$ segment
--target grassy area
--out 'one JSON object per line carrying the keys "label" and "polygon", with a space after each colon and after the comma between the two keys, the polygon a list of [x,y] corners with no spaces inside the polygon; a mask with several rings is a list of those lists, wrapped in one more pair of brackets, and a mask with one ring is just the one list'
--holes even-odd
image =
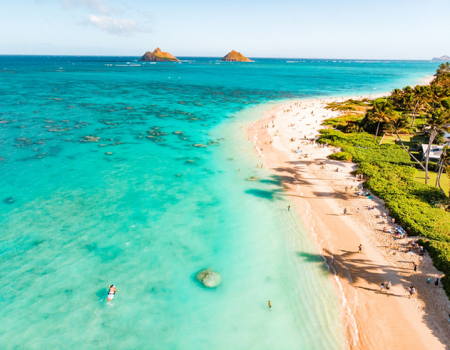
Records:
{"label": "grassy area", "polygon": [[[447,176],[446,174],[442,174],[441,179],[441,185],[443,190],[448,194],[450,189],[450,180]],[[425,183],[425,171],[416,169],[416,172],[414,178],[417,182]],[[428,185],[434,186],[436,182],[437,174],[436,172],[429,172],[429,176],[430,178],[428,181]]]}
{"label": "grassy area", "polygon": [[[415,144],[425,142],[425,136],[421,135],[408,134],[404,135],[400,135],[401,139],[406,147],[413,148],[415,148]],[[395,141],[397,138],[396,134],[391,136],[385,136],[384,141],[383,139],[383,144],[395,144]]]}

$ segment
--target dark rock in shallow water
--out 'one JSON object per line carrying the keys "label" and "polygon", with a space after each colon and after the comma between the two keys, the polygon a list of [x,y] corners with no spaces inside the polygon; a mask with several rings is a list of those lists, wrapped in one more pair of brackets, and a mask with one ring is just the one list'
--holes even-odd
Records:
{"label": "dark rock in shallow water", "polygon": [[207,269],[200,271],[196,276],[199,281],[206,287],[211,288],[217,287],[221,282],[221,278],[220,274],[208,269]]}
{"label": "dark rock in shallow water", "polygon": [[9,204],[14,204],[16,202],[16,198],[13,196],[9,197],[8,197],[3,200],[4,203]]}
{"label": "dark rock in shallow water", "polygon": [[101,137],[89,136],[85,136],[79,141],[84,142],[98,142],[100,138]]}

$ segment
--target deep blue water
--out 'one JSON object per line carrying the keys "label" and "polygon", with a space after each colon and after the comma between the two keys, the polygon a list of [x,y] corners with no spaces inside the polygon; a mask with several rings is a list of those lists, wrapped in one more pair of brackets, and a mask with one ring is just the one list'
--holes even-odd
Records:
{"label": "deep blue water", "polygon": [[[278,180],[265,170],[255,169],[256,159],[242,125],[249,123],[269,104],[285,100],[321,96],[346,96],[377,93],[412,84],[434,73],[438,64],[430,62],[274,59],[258,59],[253,63],[221,63],[215,58],[184,58],[182,63],[139,63],[136,57],[80,57],[0,56],[0,300],[1,320],[0,343],[3,348],[80,348],[243,349],[340,349],[345,347],[339,300],[326,269],[308,232],[296,214],[285,210],[289,203]],[[208,267],[221,274],[222,282],[216,289],[206,289],[195,278],[196,272]],[[110,283],[115,283],[119,291],[112,303],[106,303],[105,294]],[[273,302],[272,312],[267,309],[267,299]],[[252,176],[257,176],[259,181],[247,181]]]}

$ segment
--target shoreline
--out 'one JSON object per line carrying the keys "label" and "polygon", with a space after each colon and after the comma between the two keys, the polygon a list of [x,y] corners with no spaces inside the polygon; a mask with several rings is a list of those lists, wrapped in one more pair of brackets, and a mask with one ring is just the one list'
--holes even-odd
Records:
{"label": "shoreline", "polygon": [[[355,215],[353,206],[353,215],[342,216],[343,205],[348,207],[353,199],[338,188],[344,183],[355,185],[356,180],[348,174],[355,169],[356,164],[329,160],[327,156],[333,152],[328,148],[321,148],[309,143],[323,126],[320,124],[326,119],[338,116],[341,112],[332,112],[321,107],[324,103],[345,100],[352,97],[337,97],[324,99],[295,100],[278,105],[263,113],[263,118],[251,124],[247,131],[249,137],[253,142],[257,153],[266,167],[280,178],[290,199],[295,205],[300,217],[315,241],[319,251],[330,271],[339,297],[342,303],[342,312],[348,347],[352,349],[379,349],[383,348],[410,349],[430,348],[442,350],[449,341],[445,333],[449,330],[436,324],[436,320],[427,318],[427,301],[422,301],[422,293],[418,289],[419,299],[410,301],[405,289],[410,281],[407,274],[400,272],[405,267],[397,266],[379,250],[380,240],[376,235],[372,222],[366,226],[365,221],[373,221],[368,211]],[[381,282],[390,280],[393,285],[391,297],[379,291]],[[320,170],[318,162],[324,162],[330,167],[343,167],[343,171],[338,173]],[[441,300],[437,307],[431,307],[432,311],[448,308]],[[363,254],[357,254],[358,244],[363,244]],[[382,207],[382,200],[374,197],[374,202]],[[427,272],[435,269],[429,260]],[[291,151],[297,147],[301,148],[301,154]],[[415,273],[426,281],[426,276]],[[359,199],[357,205],[363,207],[369,203],[359,204]],[[380,340],[380,332],[384,336]]]}

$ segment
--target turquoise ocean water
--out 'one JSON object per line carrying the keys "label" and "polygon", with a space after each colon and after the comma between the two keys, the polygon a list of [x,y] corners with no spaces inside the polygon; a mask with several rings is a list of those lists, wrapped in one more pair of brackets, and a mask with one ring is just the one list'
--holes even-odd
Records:
{"label": "turquoise ocean water", "polygon": [[[344,349],[345,345],[339,298],[311,237],[295,212],[285,210],[290,201],[284,196],[278,179],[265,170],[256,169],[257,159],[244,128],[271,105],[294,98],[369,94],[417,83],[434,72],[437,65],[431,62],[302,60],[260,59],[253,63],[221,63],[213,58],[185,58],[182,63],[141,64],[133,57],[38,57],[0,56],[0,348],[50,349],[55,348],[188,349]],[[206,267],[221,273],[222,284],[214,289],[205,289],[196,280],[194,275]],[[105,301],[108,285],[114,283],[119,291],[111,304]],[[86,136],[99,137],[98,142],[86,142]],[[267,300],[272,300],[272,311],[267,309]],[[257,181],[247,181],[250,176],[258,176]]]}

